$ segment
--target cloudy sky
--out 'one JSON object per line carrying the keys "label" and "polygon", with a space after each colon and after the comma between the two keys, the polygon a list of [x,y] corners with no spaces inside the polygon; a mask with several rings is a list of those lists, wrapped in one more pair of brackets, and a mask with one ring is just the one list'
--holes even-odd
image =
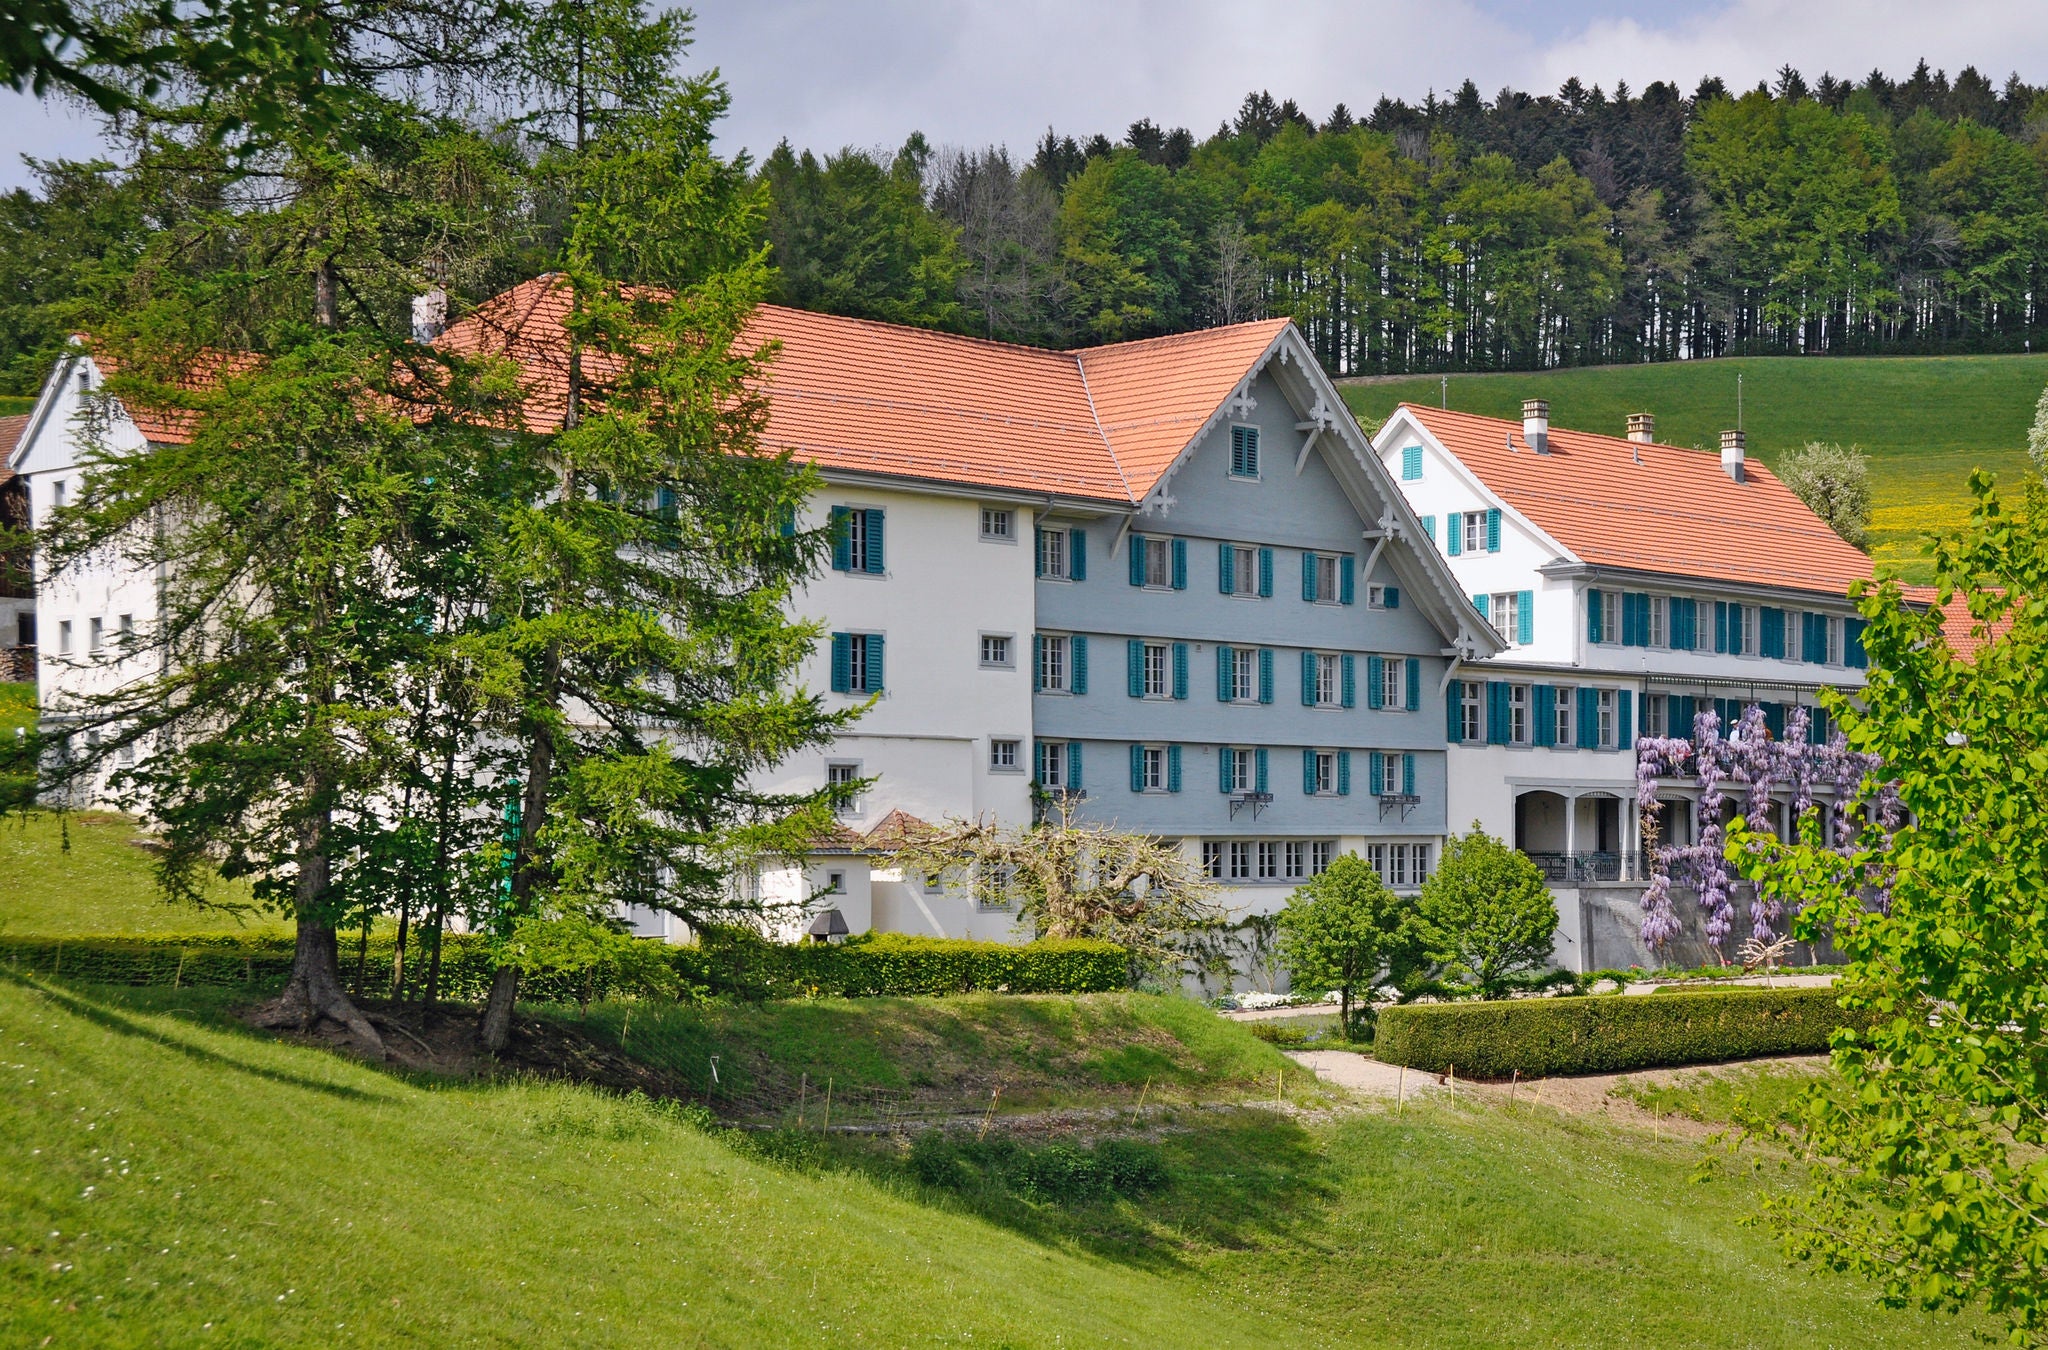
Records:
{"label": "cloudy sky", "polygon": [[[693,63],[720,67],[735,96],[724,144],[762,154],[784,136],[800,147],[895,146],[914,129],[940,144],[1005,143],[1024,151],[1050,124],[1066,134],[1117,133],[1140,116],[1208,135],[1254,87],[1295,99],[1318,119],[1340,100],[1363,113],[1384,93],[1413,100],[1472,78],[1488,97],[1503,86],[1549,92],[1574,73],[1588,83],[1676,81],[1688,90],[1705,73],[1748,86],[1789,61],[1812,78],[1824,71],[1858,76],[1876,66],[1902,77],[1921,56],[1951,72],[1973,63],[1998,82],[2015,70],[2032,83],[2048,82],[2048,6],[2033,0],[1353,0],[700,0]],[[89,154],[95,140],[89,123],[67,110],[0,93],[0,186],[25,181],[20,155]]]}

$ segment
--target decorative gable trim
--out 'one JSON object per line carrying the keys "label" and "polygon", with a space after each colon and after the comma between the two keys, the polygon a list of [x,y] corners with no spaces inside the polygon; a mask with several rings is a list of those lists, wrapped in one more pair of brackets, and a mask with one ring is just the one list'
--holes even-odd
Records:
{"label": "decorative gable trim", "polygon": [[[1383,456],[1389,446],[1398,441],[1419,438],[1436,457],[1450,468],[1457,480],[1505,518],[1519,524],[1555,555],[1553,562],[1541,566],[1582,561],[1568,547],[1498,495],[1460,459],[1446,448],[1425,424],[1411,415],[1405,407],[1399,407],[1388,419],[1373,442],[1375,457]],[[1404,428],[1413,436],[1395,434]]]}

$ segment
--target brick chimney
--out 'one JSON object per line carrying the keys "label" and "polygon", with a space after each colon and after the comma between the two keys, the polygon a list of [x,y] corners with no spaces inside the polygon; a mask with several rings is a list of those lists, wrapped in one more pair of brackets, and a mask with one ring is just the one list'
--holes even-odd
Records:
{"label": "brick chimney", "polygon": [[1654,414],[1646,413],[1634,413],[1627,416],[1627,439],[1635,443],[1648,444],[1654,442],[1655,426],[1656,420]]}
{"label": "brick chimney", "polygon": [[1721,464],[1725,472],[1737,483],[1745,482],[1745,456],[1746,436],[1742,430],[1725,430],[1721,432],[1720,445]]}
{"label": "brick chimney", "polygon": [[1523,403],[1523,438],[1537,455],[1549,454],[1548,443],[1549,409],[1547,401],[1539,399],[1525,399]]}

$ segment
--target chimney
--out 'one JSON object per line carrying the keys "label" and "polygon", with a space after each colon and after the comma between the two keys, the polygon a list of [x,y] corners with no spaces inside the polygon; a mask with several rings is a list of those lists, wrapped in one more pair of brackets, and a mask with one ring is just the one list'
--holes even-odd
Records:
{"label": "chimney", "polygon": [[1523,403],[1523,438],[1536,454],[1545,455],[1549,454],[1548,443],[1549,410],[1547,401],[1539,399],[1526,399]]}
{"label": "chimney", "polygon": [[1720,444],[1721,463],[1725,472],[1737,483],[1745,482],[1745,452],[1746,436],[1742,430],[1725,430],[1721,433]]}
{"label": "chimney", "polygon": [[1655,424],[1656,420],[1654,415],[1649,413],[1633,413],[1627,417],[1627,439],[1635,443],[1648,444],[1654,442]]}
{"label": "chimney", "polygon": [[412,337],[415,342],[428,343],[439,337],[446,326],[448,299],[446,292],[438,286],[412,299]]}

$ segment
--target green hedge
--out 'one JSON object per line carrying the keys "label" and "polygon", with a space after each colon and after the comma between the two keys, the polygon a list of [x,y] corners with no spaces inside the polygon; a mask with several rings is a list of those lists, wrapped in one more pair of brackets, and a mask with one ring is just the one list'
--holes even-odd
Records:
{"label": "green hedge", "polygon": [[[779,944],[733,933],[713,933],[701,944],[667,948],[681,976],[697,989],[747,998],[952,994],[964,992],[1073,993],[1115,990],[1128,986],[1130,965],[1124,948],[1101,942],[1044,940],[1021,945],[871,933],[839,945]],[[147,937],[0,938],[0,966],[66,980],[125,985],[239,986],[281,983],[290,972],[294,945],[289,937],[220,935]],[[476,935],[450,934],[443,939],[441,981],[442,996],[459,1002],[483,999],[495,967],[489,943]],[[583,992],[583,977],[536,972],[522,980],[522,998],[533,1001],[575,1001]],[[369,943],[364,984],[373,996],[388,991],[394,941],[378,936]],[[428,955],[416,939],[407,949],[408,974],[414,982],[424,975]],[[344,934],[340,967],[352,983],[358,966],[358,947]]]}
{"label": "green hedge", "polygon": [[1655,997],[1611,996],[1539,998],[1490,1002],[1395,1006],[1380,1011],[1374,1053],[1382,1061],[1440,1073],[1451,1069],[1475,1079],[1604,1073],[1781,1055],[1826,1053],[1834,1030],[1860,1022],[1840,1007],[1832,989],[1737,989],[1676,993]]}

